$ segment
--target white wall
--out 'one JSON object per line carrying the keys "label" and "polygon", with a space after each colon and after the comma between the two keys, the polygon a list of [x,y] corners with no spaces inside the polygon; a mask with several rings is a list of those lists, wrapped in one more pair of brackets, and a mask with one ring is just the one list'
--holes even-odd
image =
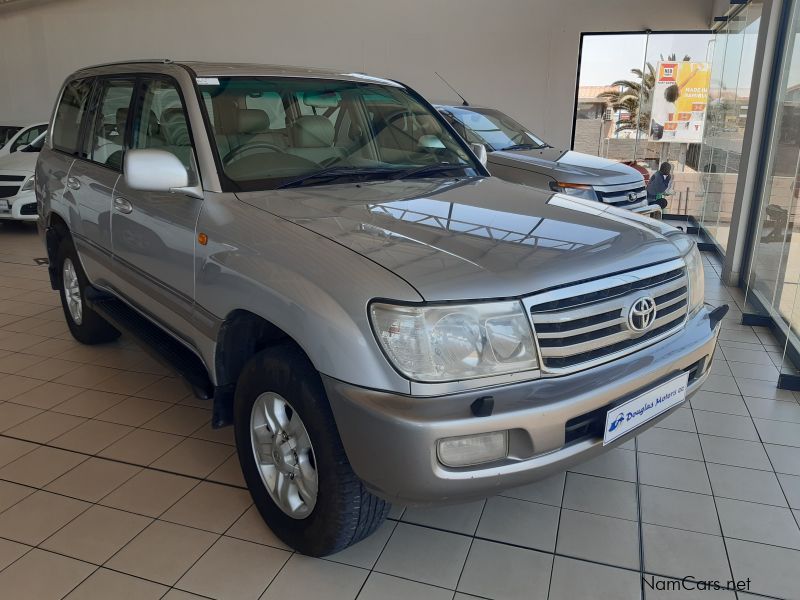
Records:
{"label": "white wall", "polygon": [[433,75],[438,70],[474,104],[498,106],[524,122],[555,145],[566,147],[570,139],[580,35],[582,31],[652,30],[707,28],[714,0],[283,0],[52,0],[0,9],[0,123],[48,119],[56,92],[65,76],[80,66],[115,60],[150,57],[291,64],[357,70],[394,78],[409,84],[430,99],[453,99],[452,93]]}

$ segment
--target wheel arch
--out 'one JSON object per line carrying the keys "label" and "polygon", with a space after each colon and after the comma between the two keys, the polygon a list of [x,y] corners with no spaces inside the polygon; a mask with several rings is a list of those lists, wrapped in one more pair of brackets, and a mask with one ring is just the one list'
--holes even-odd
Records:
{"label": "wheel arch", "polygon": [[264,317],[245,309],[235,309],[228,314],[219,329],[214,356],[214,368],[216,376],[216,389],[213,408],[215,428],[232,423],[233,399],[237,382],[242,371],[249,360],[264,349],[281,344],[288,344],[297,348],[313,366],[310,356],[298,342],[282,329]]}
{"label": "wheel arch", "polygon": [[58,214],[51,211],[47,216],[45,234],[45,244],[48,261],[48,272],[52,289],[57,290],[60,284],[60,274],[56,265],[59,248],[63,240],[69,238],[71,234],[68,226],[65,220]]}

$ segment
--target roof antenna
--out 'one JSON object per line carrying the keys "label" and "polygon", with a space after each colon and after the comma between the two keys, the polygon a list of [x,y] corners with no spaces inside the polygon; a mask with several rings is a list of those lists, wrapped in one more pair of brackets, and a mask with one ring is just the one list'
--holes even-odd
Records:
{"label": "roof antenna", "polygon": [[468,102],[460,92],[450,84],[445,78],[435,71],[435,75],[441,79],[453,92],[461,98],[463,106],[471,106]]}

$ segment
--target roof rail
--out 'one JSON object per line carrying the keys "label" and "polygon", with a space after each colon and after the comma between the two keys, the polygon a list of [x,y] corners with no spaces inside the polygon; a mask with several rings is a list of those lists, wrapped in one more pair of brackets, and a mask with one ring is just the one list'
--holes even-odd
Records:
{"label": "roof rail", "polygon": [[163,64],[171,64],[175,61],[171,59],[165,58],[159,59],[136,59],[120,61],[115,61],[96,64],[85,66],[78,69],[80,71],[88,69],[109,66],[132,64],[150,63]]}

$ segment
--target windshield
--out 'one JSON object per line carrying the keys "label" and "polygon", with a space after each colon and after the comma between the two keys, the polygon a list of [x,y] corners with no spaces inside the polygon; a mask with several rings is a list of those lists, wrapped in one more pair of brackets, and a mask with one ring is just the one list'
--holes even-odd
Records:
{"label": "windshield", "polygon": [[[489,150],[524,149],[546,148],[547,144],[515,120],[501,112],[493,109],[448,107],[446,111],[467,130],[467,141],[481,143],[487,146]],[[470,140],[470,133],[475,138]]]}
{"label": "windshield", "polygon": [[22,152],[39,152],[42,150],[46,137],[46,130],[37,137],[29,144],[19,149]]}
{"label": "windshield", "polygon": [[227,188],[237,191],[249,191],[301,185],[316,185],[334,182],[440,176],[472,176],[481,174],[480,168],[457,137],[451,134],[437,114],[433,113],[403,88],[372,83],[302,78],[206,77],[197,79]]}

